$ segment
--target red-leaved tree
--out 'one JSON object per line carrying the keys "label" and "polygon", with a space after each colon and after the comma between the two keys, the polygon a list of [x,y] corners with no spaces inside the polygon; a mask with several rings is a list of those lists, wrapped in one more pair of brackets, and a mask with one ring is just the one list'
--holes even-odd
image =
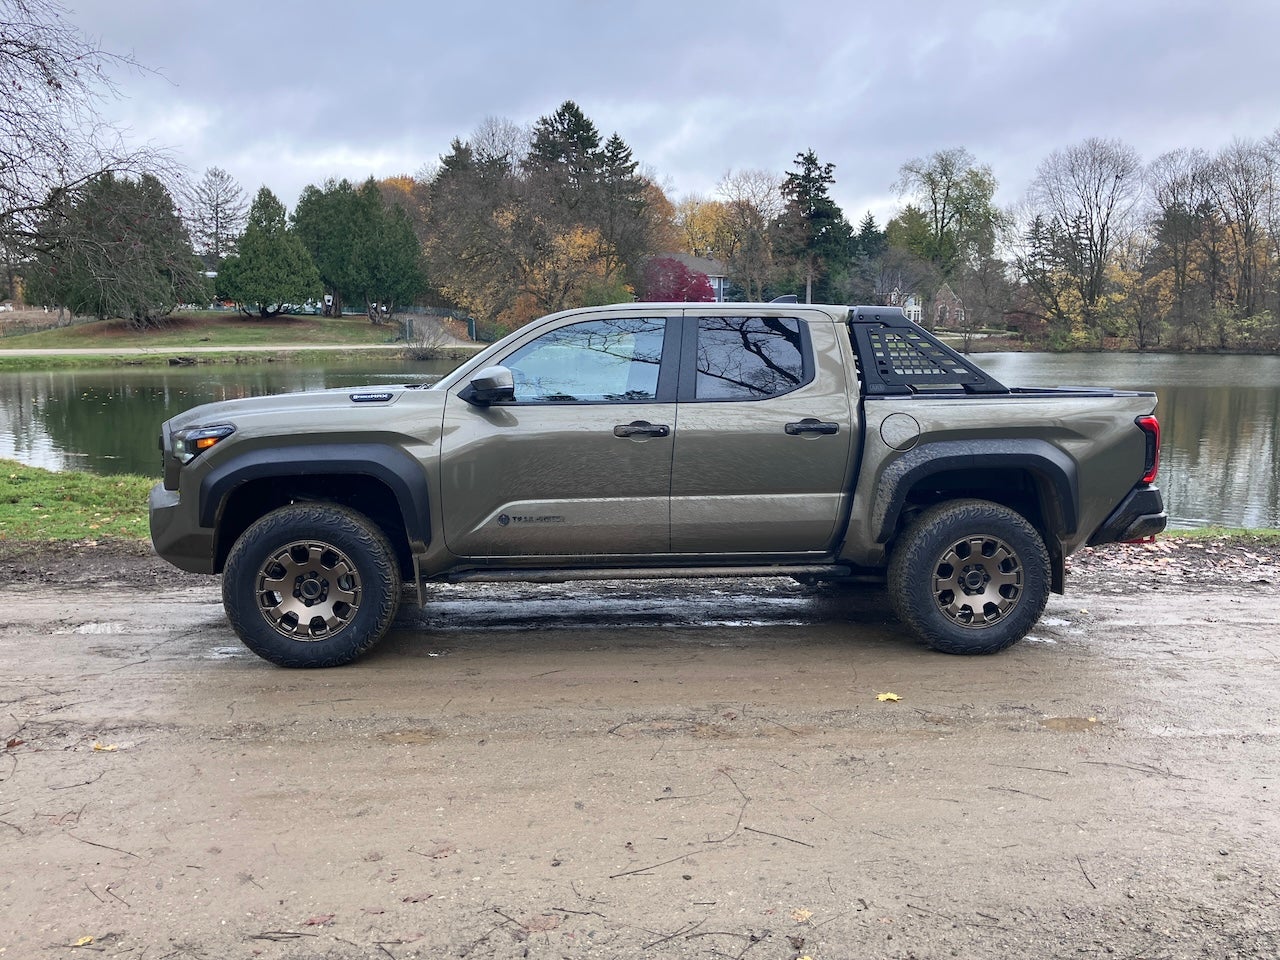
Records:
{"label": "red-leaved tree", "polygon": [[644,269],[642,295],[639,300],[654,302],[710,302],[714,300],[714,293],[706,274],[691,270],[680,261],[669,257],[657,257],[648,261]]}

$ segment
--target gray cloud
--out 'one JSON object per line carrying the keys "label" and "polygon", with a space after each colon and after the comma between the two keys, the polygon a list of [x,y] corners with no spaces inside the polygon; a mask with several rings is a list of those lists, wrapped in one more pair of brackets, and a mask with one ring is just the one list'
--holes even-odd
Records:
{"label": "gray cloud", "polygon": [[1234,136],[1263,137],[1280,126],[1280,92],[1271,75],[1280,9],[1272,0],[1168,3],[1149,0],[1059,0],[1045,3],[915,0],[890,5],[825,1],[788,5],[754,2],[613,4],[592,0],[454,5],[377,0],[359,6],[335,2],[82,0],[71,17],[82,29],[159,72],[117,77],[124,100],[107,105],[140,138],[167,145],[196,173],[213,164],[225,167],[251,192],[264,182],[291,205],[304,185],[331,176],[363,177],[415,172],[490,115],[527,123],[574,98],[605,133],[616,130],[675,193],[708,192],[729,168],[787,169],[797,152],[812,147],[837,168],[836,198],[854,220],[870,207],[882,218],[893,208],[892,184],[904,160],[960,145],[994,168],[1006,203],[1021,196],[1040,161],[1051,151],[1089,136],[1117,137],[1133,144],[1147,160],[1178,145],[1218,149]]}

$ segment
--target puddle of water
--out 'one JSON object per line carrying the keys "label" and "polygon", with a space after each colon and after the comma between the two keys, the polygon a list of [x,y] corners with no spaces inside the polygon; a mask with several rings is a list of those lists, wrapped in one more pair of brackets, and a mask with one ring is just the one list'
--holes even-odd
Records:
{"label": "puddle of water", "polygon": [[1040,723],[1047,728],[1059,732],[1084,732],[1097,729],[1099,725],[1096,718],[1070,717],[1047,717],[1040,719]]}
{"label": "puddle of water", "polygon": [[126,630],[126,624],[118,622],[88,622],[73,628],[70,632],[76,634],[93,635],[121,634]]}
{"label": "puddle of water", "polygon": [[1052,617],[1043,617],[1039,620],[1039,624],[1043,626],[1056,627],[1070,626],[1070,621],[1064,619]]}
{"label": "puddle of water", "polygon": [[237,659],[248,655],[249,651],[244,646],[224,646],[212,648],[204,654],[204,659],[217,660],[226,660]]}

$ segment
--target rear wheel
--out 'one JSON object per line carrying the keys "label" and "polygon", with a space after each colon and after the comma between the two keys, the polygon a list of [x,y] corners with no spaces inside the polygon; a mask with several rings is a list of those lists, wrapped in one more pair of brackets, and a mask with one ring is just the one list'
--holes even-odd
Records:
{"label": "rear wheel", "polygon": [[278,665],[292,667],[326,667],[350,663],[383,638],[394,617],[400,594],[399,570],[393,550],[381,530],[360,513],[335,504],[301,503],[278,508],[252,524],[233,546],[223,573],[223,600],[228,617],[243,642],[258,655]]}
{"label": "rear wheel", "polygon": [[1050,588],[1050,558],[1040,534],[1023,516],[1005,506],[982,500],[959,500],[936,505],[920,513],[904,532],[893,551],[889,569],[890,598],[900,619],[934,649],[951,654],[987,654],[1001,651],[1024,637],[1044,612]]}

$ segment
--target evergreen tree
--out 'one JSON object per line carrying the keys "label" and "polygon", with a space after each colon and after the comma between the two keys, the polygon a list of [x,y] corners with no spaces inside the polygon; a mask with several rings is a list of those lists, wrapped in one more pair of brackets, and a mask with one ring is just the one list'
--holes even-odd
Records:
{"label": "evergreen tree", "polygon": [[249,212],[247,225],[239,246],[239,255],[225,258],[218,276],[219,291],[237,302],[247,315],[254,307],[262,318],[279,314],[284,304],[299,304],[319,298],[322,293],[319,273],[307,249],[295,233],[287,227],[285,207],[268,188],[263,186],[259,191]]}
{"label": "evergreen tree", "polygon": [[593,217],[586,218],[589,224],[596,226],[607,245],[610,260],[606,264],[606,274],[612,277],[620,265],[637,267],[647,249],[650,229],[646,193],[650,181],[638,174],[639,163],[634,160],[632,150],[615,132],[605,143],[600,156],[600,176]]}
{"label": "evergreen tree", "polygon": [[310,184],[304,188],[292,217],[293,228],[310,254],[326,292],[333,297],[331,313],[340,316],[344,299],[358,295],[351,292],[358,286],[353,282],[351,252],[356,231],[359,203],[354,186],[345,178],[339,181],[327,180],[322,189]]}
{"label": "evergreen tree", "polygon": [[99,318],[124,317],[140,328],[158,323],[180,303],[204,301],[208,295],[200,265],[168,190],[157,178],[146,173],[134,180],[107,172],[91,179],[80,189],[62,194],[50,207],[40,227],[49,247],[37,255],[29,268],[29,296],[36,301],[54,302],[76,314],[88,314]]}
{"label": "evergreen tree", "polygon": [[555,113],[539,119],[535,125],[529,152],[522,163],[522,168],[532,183],[546,191],[545,200],[568,211],[572,211],[585,202],[590,202],[598,181],[602,163],[600,135],[596,127],[573,101],[565,101]]}
{"label": "evergreen tree", "polygon": [[785,207],[777,225],[779,251],[793,262],[805,284],[805,302],[811,302],[816,288],[822,300],[834,300],[831,279],[833,271],[843,269],[848,259],[851,230],[840,208],[829,196],[828,187],[834,183],[834,164],[821,164],[812,149],[797,155],[795,164],[799,169],[787,174],[782,186]]}
{"label": "evergreen tree", "polygon": [[859,230],[855,240],[855,249],[857,253],[870,259],[875,259],[883,253],[887,245],[886,235],[878,226],[872,213],[869,210],[859,224]]}
{"label": "evergreen tree", "polygon": [[402,207],[386,203],[372,177],[360,189],[357,240],[352,253],[354,264],[353,274],[371,321],[377,324],[393,313],[396,307],[412,299],[426,284],[421,262],[421,250],[408,215]]}
{"label": "evergreen tree", "polygon": [[325,288],[334,296],[334,311],[340,314],[342,302],[362,303],[372,322],[378,323],[397,306],[410,299],[426,285],[420,261],[420,248],[407,214],[399,206],[387,204],[372,177],[358,189],[346,180],[327,182],[322,190],[312,186],[305,187],[294,214],[294,227],[313,259]]}

